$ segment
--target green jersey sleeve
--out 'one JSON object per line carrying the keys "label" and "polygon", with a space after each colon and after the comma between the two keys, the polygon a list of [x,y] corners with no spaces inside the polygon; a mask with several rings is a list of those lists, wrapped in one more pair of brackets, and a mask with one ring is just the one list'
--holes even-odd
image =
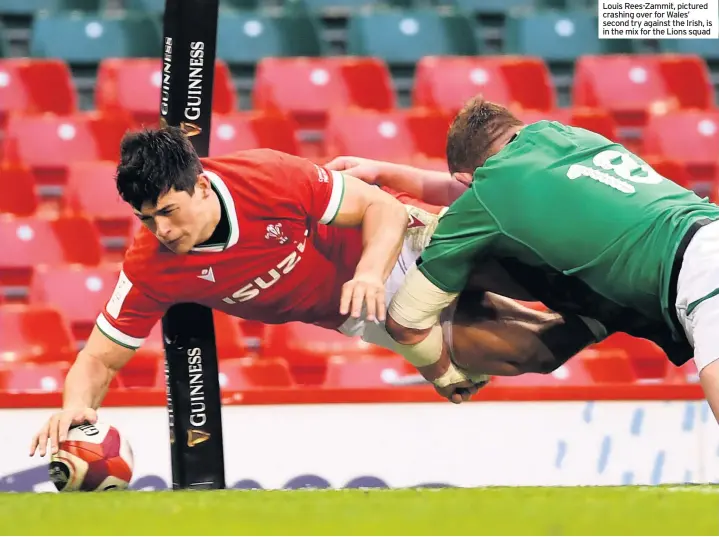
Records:
{"label": "green jersey sleeve", "polygon": [[445,292],[458,293],[463,289],[475,266],[477,259],[488,253],[493,241],[501,232],[495,220],[478,198],[473,189],[469,189],[452,204],[446,214],[441,218],[429,244],[418,261],[418,269],[433,283]]}

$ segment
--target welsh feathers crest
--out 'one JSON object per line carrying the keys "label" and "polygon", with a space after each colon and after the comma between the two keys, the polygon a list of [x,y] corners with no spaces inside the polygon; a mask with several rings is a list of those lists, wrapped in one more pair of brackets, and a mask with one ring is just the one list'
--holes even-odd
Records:
{"label": "welsh feathers crest", "polygon": [[267,232],[265,236],[266,239],[277,239],[280,244],[285,244],[290,239],[286,236],[285,236],[282,230],[282,223],[278,223],[274,224],[267,225]]}

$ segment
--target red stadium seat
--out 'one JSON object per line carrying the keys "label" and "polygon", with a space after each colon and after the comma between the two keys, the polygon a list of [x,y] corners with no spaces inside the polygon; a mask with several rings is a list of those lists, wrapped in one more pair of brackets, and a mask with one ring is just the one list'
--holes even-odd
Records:
{"label": "red stadium seat", "polygon": [[164,373],[164,348],[161,321],[158,321],[140,349],[138,349],[133,357],[117,374],[119,383],[125,388],[146,387],[154,387],[159,388],[165,386]]}
{"label": "red stadium seat", "polygon": [[699,380],[696,364],[694,360],[690,360],[680,367],[676,367],[672,365],[668,365],[668,372],[665,381],[668,383],[687,384],[697,384]]}
{"label": "red stadium seat", "polygon": [[663,350],[653,342],[645,339],[633,337],[623,333],[615,333],[600,343],[593,346],[592,348],[603,351],[607,350],[611,351],[619,349],[626,354],[626,359],[633,376],[637,379],[664,379],[668,372],[669,362]]}
{"label": "red stadium seat", "polygon": [[83,345],[93,328],[97,317],[109,298],[116,284],[119,273],[119,267],[114,265],[91,268],[78,266],[65,266],[39,269],[35,273],[30,291],[30,304],[46,304],[61,309],[71,329],[74,338],[79,345]]}
{"label": "red stadium seat", "polygon": [[[121,384],[126,387],[158,387],[164,385],[164,358],[165,354],[162,333],[162,322],[158,321],[143,345],[126,366],[118,374]],[[221,312],[213,311],[217,352],[219,361],[232,360],[246,357],[247,353],[239,320]]]}
{"label": "red stadium seat", "polygon": [[219,362],[219,376],[220,386],[223,391],[260,389],[265,388],[290,388],[294,385],[287,362],[282,358],[268,359],[239,358],[237,359],[224,360]]}
{"label": "red stadium seat", "polygon": [[0,364],[0,391],[28,393],[39,392],[62,392],[65,378],[70,367],[69,363],[49,363],[47,364]]}
{"label": "red stadium seat", "polygon": [[264,58],[258,63],[253,90],[253,104],[255,109],[278,111],[294,118],[301,129],[323,129],[326,123],[328,111],[334,108],[344,109],[353,107],[385,111],[395,108],[395,97],[390,74],[385,62],[376,58],[344,57],[320,58],[301,57],[297,58]]}
{"label": "red stadium seat", "polygon": [[571,108],[570,125],[588,130],[602,135],[612,141],[617,141],[620,139],[617,124],[613,117],[605,110],[596,108],[580,107]]}
{"label": "red stadium seat", "polygon": [[137,220],[130,206],[122,200],[117,190],[114,179],[116,168],[116,163],[111,161],[85,161],[72,163],[68,166],[67,185],[64,196],[64,204],[67,210],[74,214],[82,214],[92,219],[100,235],[103,246],[107,249],[124,250],[128,244],[133,232],[133,222]]}
{"label": "red stadium seat", "polygon": [[389,356],[367,356],[348,358],[334,356],[328,361],[327,374],[324,386],[330,388],[370,388],[393,387],[404,377],[409,375],[416,376],[420,374],[400,355]]}
{"label": "red stadium seat", "polygon": [[701,109],[706,110],[715,108],[716,104],[711,74],[705,59],[698,55],[666,54],[659,56],[661,70],[665,81],[671,93],[677,97],[680,109]]}
{"label": "red stadium seat", "polygon": [[43,265],[55,266],[67,263],[76,263],[91,266],[99,265],[101,257],[99,238],[91,222],[83,217],[69,217],[52,220],[45,220],[37,218],[0,218],[0,243],[3,249],[3,254],[0,258],[0,286],[6,287],[4,291],[6,296],[24,296],[34,270]]}
{"label": "red stadium seat", "polygon": [[670,159],[677,160],[686,165],[691,178],[693,189],[703,195],[709,195],[719,177],[719,159],[716,152],[719,147],[719,110],[710,111],[681,111],[651,117],[644,131],[643,149],[645,154],[660,154]]}
{"label": "red stadium seat", "polygon": [[0,362],[66,362],[74,359],[76,352],[75,344],[68,326],[58,309],[47,306],[0,305],[0,341],[2,345],[0,352]]}
{"label": "red stadium seat", "polygon": [[[160,90],[162,83],[162,63],[161,59],[139,58],[113,58],[101,61],[98,70],[95,100],[97,109],[102,112],[112,112],[123,111],[129,113],[138,123],[153,127],[159,123]],[[237,107],[237,99],[230,72],[225,62],[218,59],[215,64],[212,105],[214,113],[227,114],[233,112]]]}
{"label": "red stadium seat", "polygon": [[692,189],[692,180],[687,168],[682,162],[670,159],[660,155],[642,155],[642,159],[660,175],[672,181],[685,188]]}
{"label": "red stadium seat", "polygon": [[542,110],[528,110],[514,107],[510,107],[511,111],[516,115],[516,117],[526,124],[531,124],[542,120],[553,121],[557,121],[563,124],[570,125],[572,117],[572,112],[571,108],[554,108],[550,110],[540,111]]}
{"label": "red stadium seat", "polygon": [[641,127],[648,121],[650,114],[660,114],[677,109],[698,108],[705,109],[713,107],[714,99],[706,64],[698,56],[667,55],[606,55],[602,56],[582,56],[577,61],[573,89],[573,101],[575,105],[605,108],[610,111],[621,127]]}
{"label": "red stadium seat", "polygon": [[521,56],[486,56],[472,57],[450,56],[427,56],[419,61],[416,69],[412,97],[413,105],[440,109],[446,113],[455,114],[468,99],[480,94],[486,99],[504,106],[522,109],[550,111],[555,107],[555,91],[549,71],[544,61],[540,58]]}
{"label": "red stadium seat", "polygon": [[219,156],[237,151],[265,147],[292,154],[298,154],[299,150],[296,138],[294,122],[285,116],[276,113],[256,112],[238,112],[233,114],[221,115],[214,115],[212,121],[212,129],[210,145],[210,156]]}
{"label": "red stadium seat", "polygon": [[0,204],[0,213],[7,213],[19,216],[31,216],[38,210],[38,199],[34,177],[28,168],[20,165],[16,165],[8,164],[4,165],[0,164]]}
{"label": "red stadium seat", "polygon": [[132,123],[127,116],[106,116],[96,113],[80,113],[70,116],[44,115],[40,116],[20,115],[11,115],[8,121],[6,136],[8,140],[3,158],[12,162],[20,161],[30,167],[40,188],[40,195],[59,196],[66,183],[67,166],[72,162],[94,160],[117,160],[119,156],[119,146],[121,138],[128,129],[132,127]]}
{"label": "red stadium seat", "polygon": [[370,355],[386,355],[390,352],[377,346],[364,342],[358,337],[348,337],[336,331],[298,322],[279,325],[267,325],[263,339],[262,350],[262,357],[282,357],[287,360],[295,380],[299,384],[323,384],[327,369],[327,361],[333,356],[356,357]]}
{"label": "red stadium seat", "polygon": [[411,109],[385,112],[351,110],[331,112],[326,132],[326,140],[327,154],[331,156],[352,155],[383,160],[408,162],[419,155],[432,158],[445,158],[446,136],[450,121],[449,117],[437,111],[421,109]]}
{"label": "red stadium seat", "polygon": [[218,358],[222,360],[246,357],[248,352],[245,346],[243,333],[239,319],[219,311],[213,310],[213,317],[215,329],[215,335]]}
{"label": "red stadium seat", "polygon": [[600,134],[613,141],[615,141],[619,139],[616,123],[610,114],[604,110],[595,108],[581,107],[576,107],[572,108],[557,108],[545,111],[531,110],[511,109],[519,119],[528,124],[543,120],[557,121],[566,125],[583,128]]}
{"label": "red stadium seat", "polygon": [[597,383],[632,383],[637,381],[637,375],[633,368],[626,350],[621,348],[605,347],[598,348],[596,346],[584,350],[572,360],[581,359],[584,365],[589,372],[593,381]]}
{"label": "red stadium seat", "polygon": [[73,114],[77,109],[77,98],[70,70],[63,61],[55,59],[42,59],[15,58],[0,60],[0,130],[4,128],[9,112],[21,112],[31,114],[50,113],[62,115]]}

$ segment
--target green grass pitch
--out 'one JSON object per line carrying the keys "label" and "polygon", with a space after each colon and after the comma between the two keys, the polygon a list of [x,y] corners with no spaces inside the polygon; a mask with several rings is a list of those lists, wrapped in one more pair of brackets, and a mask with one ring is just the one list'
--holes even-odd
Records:
{"label": "green grass pitch", "polygon": [[24,494],[0,494],[0,533],[14,535],[48,534],[53,535],[217,535],[221,534],[342,535],[440,535],[444,534],[465,535],[719,535],[719,487],[703,486],[671,487],[579,487],[447,489],[353,490],[142,492],[134,491],[96,493]]}

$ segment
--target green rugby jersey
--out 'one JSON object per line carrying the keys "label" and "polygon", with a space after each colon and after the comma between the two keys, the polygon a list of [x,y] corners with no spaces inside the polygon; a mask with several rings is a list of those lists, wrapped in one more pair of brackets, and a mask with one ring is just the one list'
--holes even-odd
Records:
{"label": "green rugby jersey", "polygon": [[719,219],[719,207],[657,174],[652,168],[621,145],[586,130],[545,120],[523,127],[514,140],[475,171],[472,186],[449,207],[419,262],[419,269],[438,287],[448,292],[461,292],[476,264],[486,257],[497,258],[520,283],[552,309],[595,317],[613,330],[651,338],[661,322],[666,333],[671,326],[674,340],[686,341],[672,321],[671,272],[678,246],[692,224],[703,219]]}

